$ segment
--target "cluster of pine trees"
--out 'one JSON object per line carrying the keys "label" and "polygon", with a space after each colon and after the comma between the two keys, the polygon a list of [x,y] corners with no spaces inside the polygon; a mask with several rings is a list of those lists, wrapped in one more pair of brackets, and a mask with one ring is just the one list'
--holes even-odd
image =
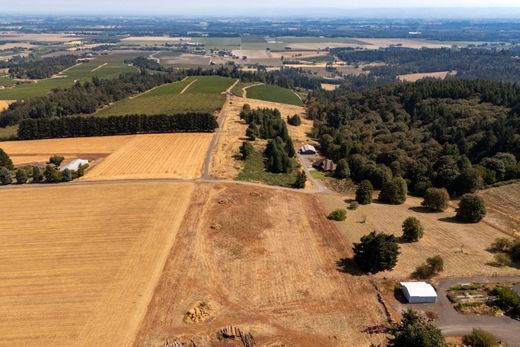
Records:
{"label": "cluster of pine trees", "polygon": [[4,68],[9,68],[9,73],[12,78],[27,79],[40,79],[49,78],[57,73],[66,69],[76,64],[78,57],[74,55],[63,55],[61,56],[44,58],[42,59],[36,59],[32,56],[26,58],[12,60],[4,64]]}
{"label": "cluster of pine trees", "polygon": [[292,168],[291,159],[295,154],[295,149],[291,138],[290,138],[286,124],[282,119],[280,111],[277,109],[259,108],[252,111],[247,103],[239,116],[249,125],[246,134],[252,141],[258,137],[268,141],[264,154],[266,160],[265,164],[267,171],[275,173],[288,173]]}
{"label": "cluster of pine trees", "polygon": [[219,126],[214,115],[207,113],[182,113],[184,114],[166,115],[132,115],[101,117],[91,116],[82,116],[54,118],[26,119],[19,123],[18,138],[22,140],[49,138],[104,136],[122,134],[153,133],[184,132],[211,132]]}
{"label": "cluster of pine trees", "polygon": [[402,177],[406,180],[413,193],[421,194],[431,186],[447,188],[452,195],[462,195],[486,185],[505,180],[520,178],[520,87],[514,84],[476,80],[450,80],[446,81],[427,81],[374,88],[361,92],[344,93],[340,92],[329,93],[317,91],[312,93],[308,103],[308,116],[315,120],[314,135],[319,139],[321,150],[326,156],[336,161],[347,160],[351,178],[356,181],[369,180],[375,188],[380,188],[395,177]]}
{"label": "cluster of pine trees", "polygon": [[78,82],[72,88],[52,90],[47,96],[33,98],[11,104],[8,109],[0,113],[0,127],[3,127],[16,124],[23,119],[31,118],[35,119],[93,113],[101,107],[125,98],[145,91],[162,84],[174,82],[185,77],[183,72],[174,72],[167,74],[149,74],[144,71],[140,73],[132,73],[124,74],[114,79],[101,79],[94,76],[91,81],[82,83]]}

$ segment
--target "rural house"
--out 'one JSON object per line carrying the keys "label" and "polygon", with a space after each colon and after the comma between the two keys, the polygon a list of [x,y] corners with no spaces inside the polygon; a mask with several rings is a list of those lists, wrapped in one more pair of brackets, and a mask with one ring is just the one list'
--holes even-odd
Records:
{"label": "rural house", "polygon": [[336,170],[336,166],[337,166],[332,160],[328,159],[324,159],[314,163],[313,166],[315,168],[325,172],[333,172]]}
{"label": "rural house", "polygon": [[405,296],[408,302],[413,304],[420,303],[435,303],[437,296],[435,289],[429,284],[425,282],[401,282],[402,289]]}

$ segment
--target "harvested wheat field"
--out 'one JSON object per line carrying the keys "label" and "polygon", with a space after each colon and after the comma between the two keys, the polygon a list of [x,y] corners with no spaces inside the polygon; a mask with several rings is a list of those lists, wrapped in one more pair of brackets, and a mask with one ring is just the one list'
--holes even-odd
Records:
{"label": "harvested wheat field", "polygon": [[516,237],[520,237],[520,183],[516,183],[489,189],[477,193],[485,200],[487,212],[486,223],[504,232]]}
{"label": "harvested wheat field", "polygon": [[[347,221],[337,223],[350,242],[358,242],[361,237],[375,230],[398,236],[402,235],[402,223],[408,217],[413,216],[420,220],[424,228],[424,237],[417,243],[400,243],[401,253],[396,268],[390,273],[386,272],[378,275],[399,278],[408,277],[415,271],[416,267],[424,262],[426,258],[435,255],[442,255],[445,269],[441,276],[461,276],[503,274],[520,274],[520,269],[509,267],[498,268],[489,264],[493,262],[493,254],[486,250],[497,237],[503,237],[508,236],[488,223],[489,216],[477,224],[462,224],[454,220],[455,212],[453,208],[441,213],[431,213],[421,207],[422,198],[409,197],[403,205],[390,205],[375,203],[369,205],[361,206],[356,211],[348,210]],[[323,195],[320,198],[329,212],[338,207],[346,207],[345,203],[341,197]]]}
{"label": "harvested wheat field", "polygon": [[130,346],[134,340],[137,328],[144,315],[167,256],[190,200],[193,189],[191,184],[143,184],[35,187],[2,190],[2,198],[9,202],[0,211],[0,309],[2,313],[0,332],[3,346]]}
{"label": "harvested wheat field", "polygon": [[64,156],[66,160],[73,159],[80,157],[84,159],[94,160],[104,158],[139,135],[129,135],[127,136],[84,137],[78,138],[48,139],[38,140],[10,141],[0,142],[0,146],[11,158],[14,164],[18,165],[34,163],[45,163],[52,155],[56,154]]}
{"label": "harvested wheat field", "polygon": [[371,342],[379,343],[383,341],[383,335],[370,335],[362,332],[366,327],[384,323],[386,318],[368,277],[351,275],[338,270],[336,262],[342,257],[351,255],[350,247],[346,239],[326,218],[315,197],[305,194],[232,184],[224,185],[201,185],[194,195],[191,206],[176,239],[134,346],[161,346],[166,341],[195,341],[198,346],[223,346],[238,345],[230,342],[216,340],[216,331],[229,325],[251,333],[258,346],[369,346]]}
{"label": "harvested wheat field", "polygon": [[155,134],[137,135],[110,155],[86,174],[83,180],[107,180],[161,178],[197,178],[201,176],[202,167],[213,135],[212,133],[172,133],[168,134]]}

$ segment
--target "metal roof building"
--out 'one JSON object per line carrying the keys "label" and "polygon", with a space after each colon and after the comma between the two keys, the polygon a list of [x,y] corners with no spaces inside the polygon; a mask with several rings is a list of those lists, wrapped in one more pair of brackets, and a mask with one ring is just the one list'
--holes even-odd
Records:
{"label": "metal roof building", "polygon": [[317,152],[314,146],[308,144],[304,144],[299,150],[301,154],[316,154]]}
{"label": "metal roof building", "polygon": [[63,167],[62,166],[61,171],[67,169],[71,171],[76,171],[82,165],[90,164],[88,160],[79,159],[75,159],[73,160]]}
{"label": "metal roof building", "polygon": [[435,289],[429,284],[425,282],[400,282],[403,292],[409,303],[435,303],[437,296]]}

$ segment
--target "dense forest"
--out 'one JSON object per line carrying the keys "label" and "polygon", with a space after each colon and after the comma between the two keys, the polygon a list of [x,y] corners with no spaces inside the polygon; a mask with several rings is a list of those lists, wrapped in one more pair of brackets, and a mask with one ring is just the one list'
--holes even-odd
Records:
{"label": "dense forest", "polygon": [[386,49],[372,50],[357,50],[341,48],[335,48],[330,51],[339,58],[351,64],[372,63],[376,62],[386,64],[381,66],[369,66],[365,69],[370,71],[374,78],[394,79],[399,74],[451,71],[457,71],[456,79],[480,79],[517,82],[520,78],[520,49],[514,48],[506,50],[504,49],[474,48],[414,49],[398,47],[391,47]]}
{"label": "dense forest", "polygon": [[42,97],[37,97],[24,101],[19,101],[10,105],[8,109],[0,113],[0,127],[16,124],[23,119],[35,118],[59,117],[80,114],[89,114],[95,112],[99,108],[132,95],[140,93],[159,85],[176,81],[181,79],[186,75],[182,72],[174,72],[167,74],[149,74],[144,72],[138,73],[131,73],[122,75],[114,79],[101,79],[94,76],[91,81],[82,83],[78,82],[75,86],[65,89],[57,89],[52,91],[49,95]]}
{"label": "dense forest", "polygon": [[81,116],[54,118],[26,119],[20,122],[18,133],[18,138],[24,140],[32,139],[74,137],[103,136],[123,134],[154,133],[185,132],[211,132],[218,127],[218,123],[213,115],[209,113],[184,113],[172,115],[132,115],[101,117],[91,116]]}
{"label": "dense forest", "polygon": [[6,62],[0,63],[0,68],[8,68],[10,76],[13,78],[26,79],[42,79],[49,78],[61,71],[62,71],[76,64],[78,57],[73,55],[61,55],[63,56],[52,57],[40,59],[36,59],[32,56],[26,58],[22,58],[18,56]]}
{"label": "dense forest", "polygon": [[373,88],[360,92],[346,93],[340,90],[333,92],[313,91],[308,102],[308,116],[315,121],[314,134],[319,140],[322,153],[334,160],[347,159],[352,179],[356,181],[368,179],[377,189],[397,175],[405,178],[413,192],[420,194],[429,186],[446,187],[452,195],[460,195],[498,181],[520,178],[520,165],[516,162],[520,157],[520,87],[514,84],[477,80],[449,80],[445,81],[424,81]]}

